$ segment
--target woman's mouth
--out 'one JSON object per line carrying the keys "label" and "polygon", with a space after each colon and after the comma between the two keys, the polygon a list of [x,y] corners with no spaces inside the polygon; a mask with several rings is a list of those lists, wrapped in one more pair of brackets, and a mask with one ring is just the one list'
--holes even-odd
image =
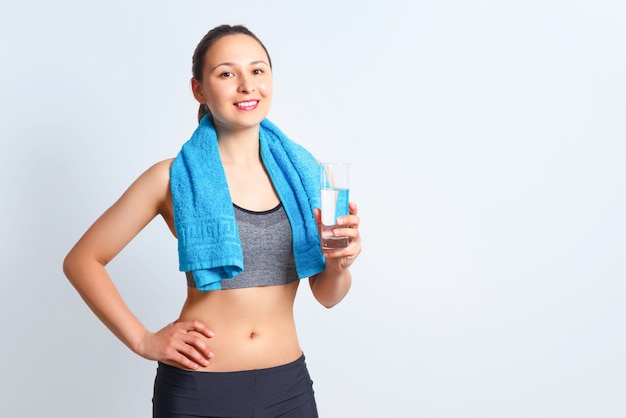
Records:
{"label": "woman's mouth", "polygon": [[235,105],[238,109],[245,110],[255,110],[258,105],[259,101],[257,100],[248,100],[250,101],[246,101],[235,103]]}

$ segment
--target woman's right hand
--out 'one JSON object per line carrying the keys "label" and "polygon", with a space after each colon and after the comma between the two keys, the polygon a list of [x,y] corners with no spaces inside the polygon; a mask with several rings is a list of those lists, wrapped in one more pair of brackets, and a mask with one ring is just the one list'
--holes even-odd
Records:
{"label": "woman's right hand", "polygon": [[147,359],[160,361],[169,364],[174,363],[185,369],[195,370],[199,367],[208,366],[213,353],[203,338],[196,334],[197,333],[211,339],[215,335],[205,324],[197,320],[192,321],[174,322],[155,333],[147,332],[143,338],[140,348],[137,350],[138,354]]}

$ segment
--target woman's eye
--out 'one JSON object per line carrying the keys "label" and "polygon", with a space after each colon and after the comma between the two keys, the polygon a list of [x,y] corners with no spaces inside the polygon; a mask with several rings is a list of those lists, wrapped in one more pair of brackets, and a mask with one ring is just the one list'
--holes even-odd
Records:
{"label": "woman's eye", "polygon": [[224,72],[220,74],[220,76],[225,78],[230,77],[233,75],[232,73],[227,71],[228,72]]}
{"label": "woman's eye", "polygon": [[264,70],[260,69],[255,69],[254,71],[253,69],[253,74],[258,75],[263,74],[264,72]]}

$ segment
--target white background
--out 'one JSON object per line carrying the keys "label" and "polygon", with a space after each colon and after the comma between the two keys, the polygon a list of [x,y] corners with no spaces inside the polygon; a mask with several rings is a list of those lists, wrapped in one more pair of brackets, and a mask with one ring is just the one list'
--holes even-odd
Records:
{"label": "white background", "polygon": [[[37,1],[0,3],[0,179],[2,224],[0,262],[0,415],[4,417],[149,417],[155,364],[134,355],[99,323],[61,273],[62,258],[89,225],[152,163],[175,155],[196,126],[196,105],[189,88],[191,56],[198,41],[211,28],[222,23],[244,23],[264,41],[273,59],[276,91],[270,119],[323,160],[350,160],[353,168],[352,199],[360,205],[364,251],[353,269],[354,289],[340,305],[329,311],[314,302],[306,285],[300,288],[296,309],[301,341],[314,382],[321,417],[533,418],[626,417],[626,302],[626,80],[626,4],[611,0],[407,1],[124,1]],[[130,307],[154,331],[177,317],[185,294],[185,278],[177,271],[176,242],[158,219],[124,250],[109,269]]]}

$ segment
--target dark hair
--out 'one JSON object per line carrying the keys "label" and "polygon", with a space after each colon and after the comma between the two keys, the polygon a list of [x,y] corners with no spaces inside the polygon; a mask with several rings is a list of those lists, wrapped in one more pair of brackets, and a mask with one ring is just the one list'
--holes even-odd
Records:
{"label": "dark hair", "polygon": [[[230,35],[242,34],[249,36],[258,42],[267,54],[270,68],[272,66],[269,54],[266,48],[257,36],[252,33],[249,29],[242,25],[228,25],[224,24],[216,27],[212,29],[204,36],[195,49],[192,60],[192,74],[195,79],[201,82],[202,80],[202,72],[204,67],[206,54],[209,48],[215,44],[220,39],[225,36]],[[200,105],[198,112],[198,122],[209,112],[208,106],[204,103]]]}

